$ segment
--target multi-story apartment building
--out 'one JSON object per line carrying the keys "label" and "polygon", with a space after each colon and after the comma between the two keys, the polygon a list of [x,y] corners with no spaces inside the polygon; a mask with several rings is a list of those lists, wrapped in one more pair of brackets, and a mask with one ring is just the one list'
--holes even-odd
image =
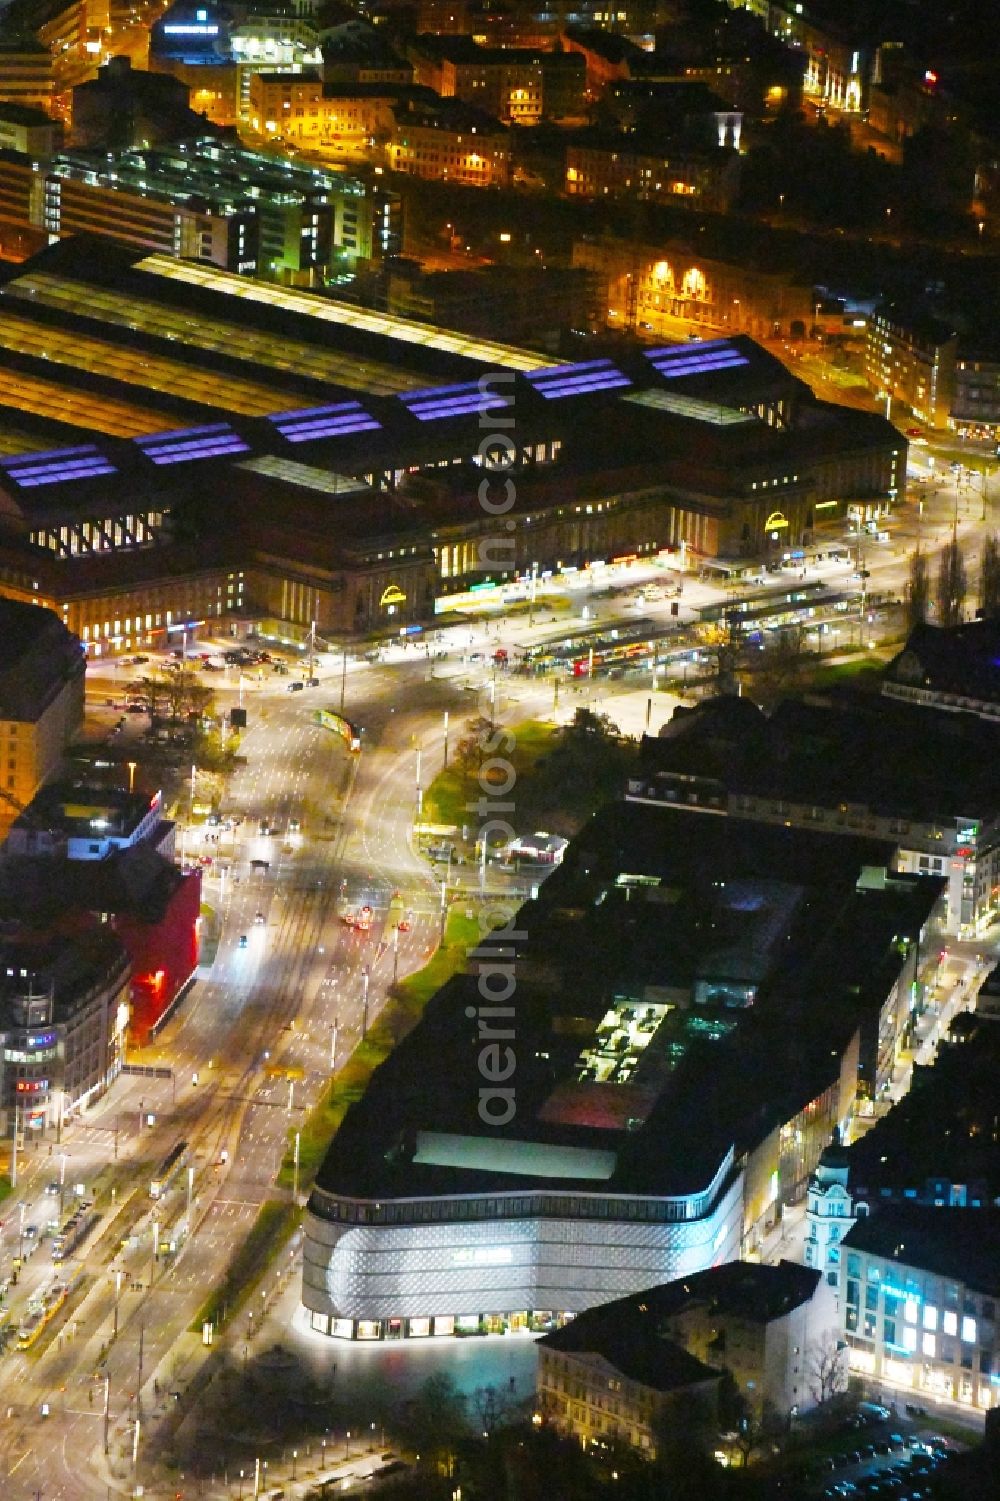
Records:
{"label": "multi-story apartment building", "polygon": [[80,640],[68,630],[58,615],[49,609],[0,596],[0,834],[7,828],[20,807],[28,804],[41,786],[59,773],[69,744],[83,725],[85,664]]}
{"label": "multi-story apartment building", "polygon": [[511,147],[506,129],[487,113],[457,100],[434,100],[410,97],[394,106],[392,128],[387,148],[388,163],[392,170],[428,180],[448,181],[478,187],[501,187],[509,184],[511,168]]}
{"label": "multi-story apartment building", "polygon": [[130,959],[123,945],[108,928],[96,928],[73,936],[26,935],[0,942],[0,1128],[7,1137],[18,1135],[19,1145],[39,1136],[48,1127],[60,1128],[64,1119],[99,1096],[115,1081],[125,1057],[125,1036],[129,1020]]}
{"label": "multi-story apartment building", "polygon": [[379,260],[398,249],[401,231],[399,195],[354,177],[297,165],[209,137],[191,139],[161,150],[109,152],[61,151],[43,159],[9,154],[0,163],[0,221],[43,231],[48,238],[97,232],[149,250],[214,264],[230,271],[264,277],[308,280],[331,263]]}
{"label": "multi-story apartment building", "polygon": [[954,371],[954,390],[950,412],[950,424],[963,436],[976,439],[1000,440],[1000,360],[996,349],[977,351],[974,341],[964,339],[959,342]]}
{"label": "multi-story apartment building", "polygon": [[954,329],[933,317],[908,317],[895,308],[885,306],[876,310],[867,325],[865,370],[867,383],[887,403],[898,401],[911,410],[916,418],[934,427],[946,427],[951,412],[955,380],[955,367],[958,339]]}
{"label": "multi-story apartment building", "polygon": [[831,1337],[830,1312],[818,1272],[783,1259],[776,1265],[734,1261],[581,1312],[570,1324],[540,1339],[537,1395],[540,1414],[585,1444],[618,1438],[649,1454],[655,1454],[658,1430],[671,1423],[671,1406],[680,1391],[712,1417],[718,1382],[727,1371],[752,1418],[786,1419],[790,1413],[814,1406],[817,1400],[811,1369],[818,1352]]}
{"label": "multi-story apartment building", "polygon": [[467,36],[422,36],[409,46],[415,82],[428,86],[443,97],[454,97],[486,111],[506,124],[534,125],[542,119],[561,120],[582,115],[587,64],[581,53],[508,47],[483,47]]}
{"label": "multi-story apartment building", "polygon": [[571,196],[591,198],[629,197],[652,202],[680,204],[695,208],[725,212],[735,196],[739,181],[739,158],[735,151],[723,148],[702,150],[681,144],[664,148],[651,140],[643,145],[632,134],[595,130],[583,134],[566,144],[565,190]]}
{"label": "multi-story apartment building", "polygon": [[16,103],[0,103],[0,151],[12,151],[22,155],[46,157],[52,154],[58,128],[56,124],[47,114],[35,107]]}
{"label": "multi-story apartment building", "polygon": [[[895,868],[901,873],[932,876],[945,882],[941,918],[948,933],[973,935],[993,921],[1000,898],[1000,810],[989,769],[996,754],[997,732],[990,724],[956,723],[951,715],[901,703],[890,706],[883,697],[868,705],[783,700],[768,718],[755,709],[729,717],[723,704],[707,704],[667,725],[659,738],[646,741],[649,762],[629,780],[627,798],[841,833],[864,833],[896,844]],[[924,937],[920,937],[921,965],[929,957]],[[897,753],[887,758],[890,743]]]}
{"label": "multi-story apartment building", "polygon": [[808,1185],[805,1220],[806,1234],[803,1250],[805,1264],[819,1271],[828,1287],[838,1289],[840,1285],[841,1248],[844,1237],[855,1221],[849,1182],[849,1152],[843,1147],[837,1131],[832,1142],[823,1152]]}
{"label": "multi-story apartment building", "polygon": [[341,153],[369,162],[381,162],[392,131],[395,105],[412,92],[408,86],[371,82],[324,82],[316,70],[304,70],[300,73],[264,70],[253,76],[249,89],[248,117],[251,128],[263,135],[300,143],[335,147]]}
{"label": "multi-story apartment building", "polygon": [[0,36],[0,100],[39,110],[50,116],[54,113],[53,59],[49,48],[34,38],[5,34]]}
{"label": "multi-story apartment building", "polygon": [[996,1210],[894,1204],[859,1219],[843,1240],[842,1279],[842,1311],[852,1373],[885,1384],[908,1396],[921,1394],[984,1410],[1000,1405],[1000,1215]]}

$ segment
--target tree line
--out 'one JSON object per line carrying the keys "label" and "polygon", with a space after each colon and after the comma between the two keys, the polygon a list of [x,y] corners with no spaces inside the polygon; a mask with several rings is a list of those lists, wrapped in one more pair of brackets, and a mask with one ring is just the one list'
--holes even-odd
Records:
{"label": "tree line", "polygon": [[[935,561],[918,546],[910,557],[904,603],[908,630],[927,622],[933,612],[935,625],[954,627],[964,619],[966,604],[970,592],[968,571],[963,551],[958,539],[957,529],[953,529],[952,537],[939,552]],[[977,599],[978,611],[983,618],[1000,618],[1000,539],[995,532],[983,540]]]}

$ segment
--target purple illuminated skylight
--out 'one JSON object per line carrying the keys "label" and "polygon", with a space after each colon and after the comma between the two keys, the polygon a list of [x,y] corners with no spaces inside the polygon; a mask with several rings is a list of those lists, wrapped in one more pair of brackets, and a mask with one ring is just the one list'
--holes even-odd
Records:
{"label": "purple illuminated skylight", "polygon": [[45,485],[115,473],[117,468],[93,445],[83,445],[63,449],[11,456],[0,461],[9,478],[24,488]]}
{"label": "purple illuminated skylight", "polygon": [[155,465],[166,465],[195,459],[212,458],[231,454],[246,453],[250,451],[249,445],[235,434],[231,433],[161,448],[148,447],[144,451]]}
{"label": "purple illuminated skylight", "polygon": [[249,445],[225,422],[142,436],[134,441],[147,458],[158,466],[187,461],[249,452]]}
{"label": "purple illuminated skylight", "polygon": [[614,369],[611,360],[605,358],[586,362],[549,367],[527,373],[527,379],[533,384],[538,386],[551,381],[560,383],[598,371]]}
{"label": "purple illuminated skylight", "polygon": [[655,361],[685,357],[689,357],[694,353],[733,348],[729,340],[724,338],[707,341],[689,341],[688,343],[671,345],[644,351],[646,358]]}
{"label": "purple illuminated skylight", "polygon": [[0,458],[0,468],[9,469],[54,459],[62,460],[70,457],[83,455],[94,456],[98,454],[96,446],[91,444],[59,449],[18,454]]}
{"label": "purple illuminated skylight", "polygon": [[412,415],[421,421],[435,420],[505,407],[511,404],[509,397],[496,394],[479,393],[478,388],[467,396],[447,397],[443,400],[429,400],[419,403],[406,402]]}
{"label": "purple illuminated skylight", "polygon": [[656,363],[655,367],[660,375],[667,379],[739,367],[749,364],[748,358],[734,352],[730,354],[722,354],[702,360],[678,361],[664,364]]}
{"label": "purple illuminated skylight", "polygon": [[82,463],[75,465],[53,466],[12,476],[22,488],[27,488],[116,473],[115,467],[103,459],[90,464]]}
{"label": "purple illuminated skylight", "polygon": [[480,394],[480,382],[477,380],[430,388],[423,388],[413,391],[402,393],[401,399],[407,404],[429,400],[436,400],[455,395],[461,395],[467,393]]}
{"label": "purple illuminated skylight", "polygon": [[269,415],[268,420],[276,425],[295,424],[302,420],[307,420],[336,414],[357,413],[363,411],[358,401],[347,401],[339,403],[274,413]]}
{"label": "purple illuminated skylight", "polygon": [[558,382],[552,380],[548,386],[538,386],[539,396],[544,396],[545,401],[554,401],[561,396],[585,396],[594,390],[613,390],[617,387],[631,386],[632,382],[628,377],[615,369],[608,371],[597,371],[586,380]]}
{"label": "purple illuminated skylight", "polygon": [[296,443],[327,437],[333,437],[366,431],[380,430],[381,424],[366,414],[360,413],[340,419],[328,419],[288,426],[280,425],[279,430],[287,442]]}

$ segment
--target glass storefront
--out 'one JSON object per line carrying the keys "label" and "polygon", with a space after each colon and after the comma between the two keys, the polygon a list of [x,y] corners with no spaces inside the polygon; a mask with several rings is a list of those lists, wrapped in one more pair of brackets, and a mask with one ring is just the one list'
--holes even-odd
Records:
{"label": "glass storefront", "polygon": [[374,1341],[447,1337],[464,1337],[483,1334],[502,1335],[515,1333],[548,1332],[573,1318],[571,1313],[557,1315],[549,1311],[518,1310],[512,1313],[470,1314],[455,1316],[392,1317],[380,1320],[358,1320],[312,1313],[309,1326],[315,1331],[338,1339]]}

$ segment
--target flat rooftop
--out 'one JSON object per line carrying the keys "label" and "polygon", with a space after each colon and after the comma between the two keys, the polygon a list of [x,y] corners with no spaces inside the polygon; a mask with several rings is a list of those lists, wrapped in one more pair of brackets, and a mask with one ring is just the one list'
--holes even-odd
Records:
{"label": "flat rooftop", "polygon": [[858,1250],[895,1264],[919,1268],[935,1275],[961,1281],[971,1288],[992,1297],[1000,1296],[1000,1211],[993,1209],[973,1209],[891,1204],[883,1206],[869,1216],[859,1219],[844,1238],[843,1244],[847,1252]]}
{"label": "flat rooftop", "polygon": [[1000,810],[1000,796],[994,769],[1000,750],[1000,729],[976,717],[902,703],[871,694],[836,692],[782,700],[769,715],[749,704],[713,699],[663,725],[659,736],[643,740],[642,763],[646,775],[673,773],[718,779],[733,794],[786,798],[792,802],[825,807],[864,805],[879,813],[925,819],[983,818]]}
{"label": "flat rooftop", "polygon": [[160,807],[161,799],[159,792],[151,799],[147,793],[132,793],[122,789],[57,782],[48,784],[41,788],[17,821],[16,827],[48,829],[65,833],[69,837],[128,837],[154,809]]}
{"label": "flat rooftop", "polygon": [[691,814],[622,804],[607,806],[570,845],[562,865],[519,914],[513,1017],[517,1111],[509,1128],[489,1129],[479,1115],[477,985],[473,975],[455,977],[431,1002],[422,1020],[374,1075],[365,1096],[346,1116],[316,1182],[331,1192],[372,1199],[539,1188],[539,1183],[591,1192],[687,1195],[707,1191],[731,1148],[741,1151],[806,1106],[839,1077],[840,1056],[864,1015],[878,1009],[899,969],[899,935],[919,930],[940,892],[940,883],[904,877],[895,888],[869,889],[865,876],[891,858],[891,845],[726,819],[698,819],[698,839],[691,839]]}

